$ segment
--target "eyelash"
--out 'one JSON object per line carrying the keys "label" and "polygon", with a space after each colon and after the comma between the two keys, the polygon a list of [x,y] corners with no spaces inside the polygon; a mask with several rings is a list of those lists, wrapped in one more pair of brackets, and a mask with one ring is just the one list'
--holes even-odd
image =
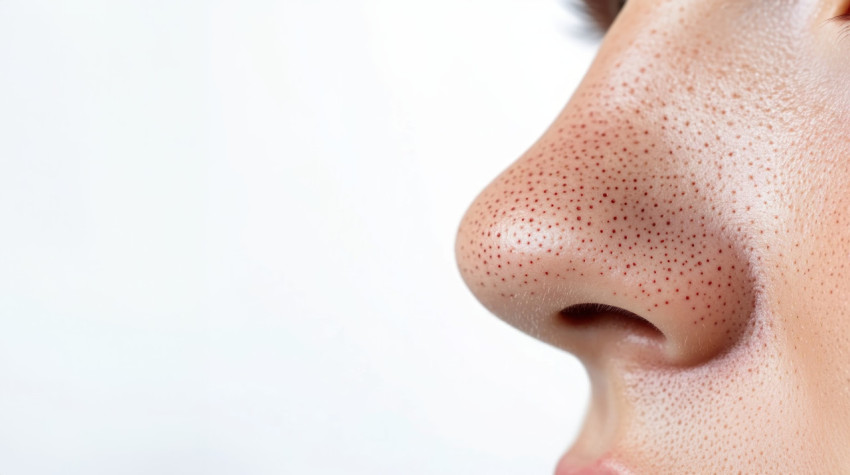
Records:
{"label": "eyelash", "polygon": [[581,16],[591,25],[595,33],[601,35],[605,33],[611,25],[626,2],[626,0],[571,0],[572,5],[576,8]]}
{"label": "eyelash", "polygon": [[[580,15],[591,25],[595,33],[602,35],[608,30],[625,4],[627,0],[570,0],[574,7],[578,10]],[[842,36],[850,35],[850,11],[845,13],[834,17],[827,21],[836,22],[845,24]],[[850,5],[844,9],[850,10]]]}

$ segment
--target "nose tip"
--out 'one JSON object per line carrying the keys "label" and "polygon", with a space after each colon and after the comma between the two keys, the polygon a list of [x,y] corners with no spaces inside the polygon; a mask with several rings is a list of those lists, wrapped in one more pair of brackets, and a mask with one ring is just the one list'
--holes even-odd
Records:
{"label": "nose tip", "polygon": [[[519,160],[483,190],[464,216],[458,233],[456,252],[461,274],[476,297],[493,313],[527,333],[588,359],[610,351],[676,364],[694,365],[723,353],[738,341],[754,307],[748,266],[742,262],[727,220],[719,219],[716,210],[711,210],[711,190],[704,188],[686,159],[654,137],[653,131],[623,122],[617,127],[592,127],[564,116]],[[579,318],[568,309],[583,308]],[[589,313],[588,308],[605,309]]]}

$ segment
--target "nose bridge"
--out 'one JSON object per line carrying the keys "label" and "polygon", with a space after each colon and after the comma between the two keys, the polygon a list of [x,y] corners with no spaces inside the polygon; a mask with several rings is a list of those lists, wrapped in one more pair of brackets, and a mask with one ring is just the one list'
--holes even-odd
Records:
{"label": "nose bridge", "polygon": [[[471,289],[489,309],[518,328],[567,349],[576,350],[574,332],[556,325],[560,310],[577,304],[594,303],[614,306],[643,317],[659,329],[664,338],[663,353],[666,360],[688,364],[702,361],[732,346],[742,334],[753,308],[752,282],[732,228],[734,219],[726,210],[733,208],[717,201],[718,190],[712,181],[722,163],[712,159],[716,136],[695,126],[698,119],[681,112],[691,100],[686,89],[665,96],[652,82],[652,74],[640,75],[647,67],[631,64],[638,79],[629,84],[621,80],[624,61],[609,57],[598,62],[565,110],[540,140],[476,199],[462,222],[457,243],[458,266]],[[656,74],[661,75],[666,65],[656,65]]]}

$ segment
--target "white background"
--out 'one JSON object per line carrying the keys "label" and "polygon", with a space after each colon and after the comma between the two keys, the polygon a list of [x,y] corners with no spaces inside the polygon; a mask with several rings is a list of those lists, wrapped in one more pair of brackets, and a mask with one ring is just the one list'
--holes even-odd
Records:
{"label": "white background", "polygon": [[453,238],[464,209],[487,182],[525,150],[556,116],[587,68],[596,45],[575,37],[576,16],[558,0],[475,0],[91,1],[0,1],[0,472],[4,474],[548,474],[575,435],[589,394],[583,370],[573,357],[530,339],[487,314],[465,289],[453,262]]}

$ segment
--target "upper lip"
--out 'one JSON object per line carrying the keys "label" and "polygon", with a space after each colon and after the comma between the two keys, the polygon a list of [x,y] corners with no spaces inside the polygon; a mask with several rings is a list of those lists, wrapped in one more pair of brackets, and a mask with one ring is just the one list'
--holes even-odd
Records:
{"label": "upper lip", "polygon": [[560,461],[557,467],[555,475],[626,475],[633,472],[628,469],[621,463],[608,456],[604,456],[587,464],[575,464],[566,457]]}

